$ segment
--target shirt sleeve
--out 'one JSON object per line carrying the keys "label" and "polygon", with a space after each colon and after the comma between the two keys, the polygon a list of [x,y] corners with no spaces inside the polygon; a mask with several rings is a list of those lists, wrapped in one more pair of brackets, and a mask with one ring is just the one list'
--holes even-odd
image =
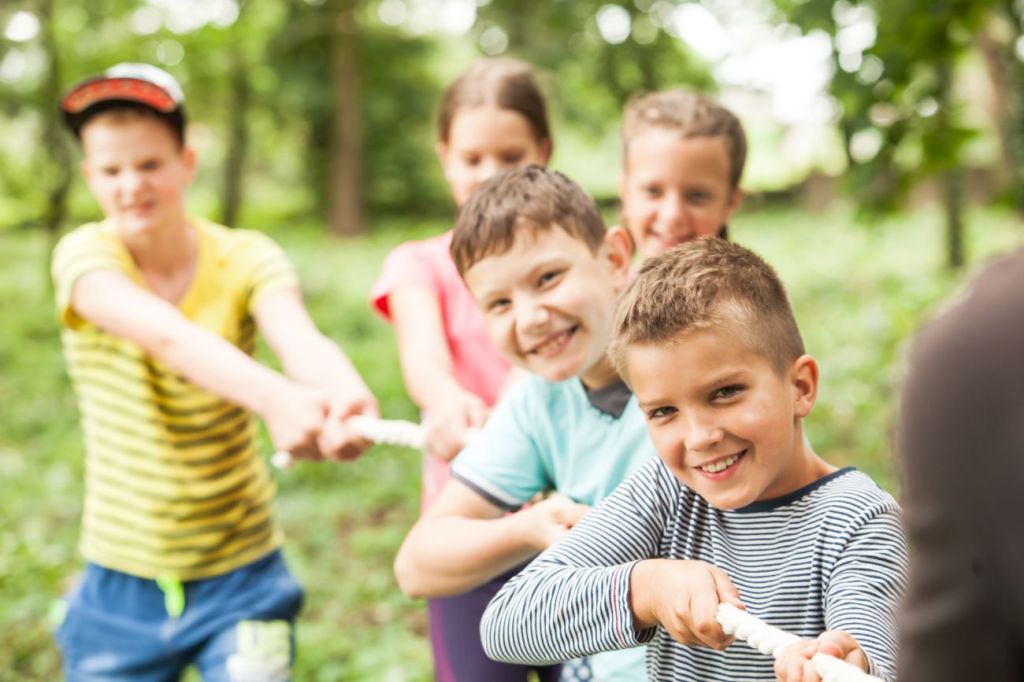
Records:
{"label": "shirt sleeve", "polygon": [[583,518],[562,541],[552,546],[502,588],[489,605],[481,621],[481,636],[486,655],[498,661],[543,664],[643,645],[653,638],[657,629],[635,630],[629,590],[631,572],[638,561],[657,557],[668,519],[674,514],[678,502],[677,485],[659,461],[649,461]]}
{"label": "shirt sleeve", "polygon": [[245,257],[247,261],[247,284],[246,288],[249,292],[248,303],[249,314],[253,314],[264,297],[271,293],[292,287],[299,288],[299,281],[295,270],[283,249],[267,235],[254,231],[247,231],[248,242],[245,247]]}
{"label": "shirt sleeve", "polygon": [[451,474],[496,506],[509,511],[516,510],[539,492],[552,489],[554,485],[548,466],[553,445],[547,442],[542,425],[546,420],[545,410],[537,408],[546,402],[541,381],[531,375],[514,384],[499,402],[480,433],[470,439],[469,443],[452,462]]}
{"label": "shirt sleeve", "polygon": [[422,242],[407,242],[396,247],[386,257],[377,280],[371,288],[370,299],[372,308],[389,322],[391,318],[388,298],[394,291],[403,286],[418,286],[433,291],[439,290],[438,275],[430,260],[425,253]]}
{"label": "shirt sleeve", "polygon": [[896,612],[905,590],[908,570],[907,549],[898,510],[893,502],[893,508],[877,510],[852,532],[834,566],[824,597],[826,629],[842,630],[854,637],[868,656],[871,674],[886,680],[895,680],[896,659],[898,650]]}
{"label": "shirt sleeve", "polygon": [[109,238],[95,226],[85,226],[68,234],[60,240],[54,250],[51,261],[51,273],[54,284],[58,316],[62,325],[71,328],[79,328],[85,321],[75,313],[72,304],[72,296],[75,285],[80,277],[91,272],[105,270],[124,271],[123,259],[115,239]]}

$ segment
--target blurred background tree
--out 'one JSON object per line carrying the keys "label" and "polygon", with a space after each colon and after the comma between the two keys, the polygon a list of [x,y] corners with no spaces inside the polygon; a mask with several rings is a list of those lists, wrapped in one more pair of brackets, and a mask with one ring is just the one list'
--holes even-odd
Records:
{"label": "blurred background tree", "polygon": [[[178,76],[188,94],[193,141],[202,151],[203,171],[196,186],[196,205],[231,224],[314,219],[338,235],[364,233],[398,215],[443,215],[451,210],[432,150],[434,110],[441,85],[478,55],[514,54],[537,64],[546,78],[558,127],[556,160],[603,200],[613,198],[617,161],[614,128],[623,104],[633,92],[679,85],[717,93],[743,117],[753,142],[747,188],[798,197],[807,182],[843,176],[841,187],[870,218],[903,208],[925,185],[945,207],[949,264],[963,264],[963,208],[971,195],[1004,200],[1024,213],[1024,74],[1020,3],[1013,0],[939,0],[923,10],[914,0],[620,0],[482,0],[7,0],[0,11],[0,124],[7,133],[0,142],[0,227],[41,226],[52,232],[96,214],[71,168],[76,157],[53,107],[59,92],[76,80],[120,60],[154,61]],[[820,85],[816,99],[792,95],[799,81]]]}

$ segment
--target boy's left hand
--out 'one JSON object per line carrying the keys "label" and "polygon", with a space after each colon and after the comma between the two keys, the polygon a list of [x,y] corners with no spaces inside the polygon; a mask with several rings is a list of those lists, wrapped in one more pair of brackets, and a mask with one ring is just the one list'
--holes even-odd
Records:
{"label": "boy's left hand", "polygon": [[775,663],[775,675],[780,682],[821,682],[811,660],[817,652],[836,657],[868,673],[869,665],[866,654],[854,638],[846,632],[835,630],[823,632],[815,640],[802,640],[787,647]]}
{"label": "boy's left hand", "polygon": [[323,458],[339,461],[357,460],[373,443],[357,435],[346,423],[347,418],[357,415],[379,417],[379,407],[375,398],[367,392],[352,396],[334,397],[330,402],[330,412],[326,418],[318,440],[318,446]]}

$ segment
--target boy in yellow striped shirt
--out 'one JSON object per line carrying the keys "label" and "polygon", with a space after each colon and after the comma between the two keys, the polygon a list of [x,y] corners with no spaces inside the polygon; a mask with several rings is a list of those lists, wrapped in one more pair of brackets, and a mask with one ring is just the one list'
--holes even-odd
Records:
{"label": "boy in yellow striped shirt", "polygon": [[[184,194],[195,173],[195,152],[184,143],[184,98],[174,77],[148,64],[122,64],[71,89],[60,104],[66,120],[82,144],[84,177],[106,218],[68,233],[54,250],[52,266],[67,367],[79,400],[86,450],[86,479],[81,546],[87,565],[82,582],[69,596],[67,613],[57,633],[67,680],[176,680],[187,665],[196,664],[205,680],[287,680],[294,660],[292,626],[303,597],[280,555],[281,534],[270,516],[274,487],[259,452],[254,414],[264,420],[276,448],[306,459],[352,459],[369,445],[346,429],[344,419],[353,414],[377,414],[376,401],[342,351],[316,329],[302,302],[295,272],[280,247],[259,232],[230,229],[186,214]],[[252,359],[258,329],[282,363],[283,375]]]}

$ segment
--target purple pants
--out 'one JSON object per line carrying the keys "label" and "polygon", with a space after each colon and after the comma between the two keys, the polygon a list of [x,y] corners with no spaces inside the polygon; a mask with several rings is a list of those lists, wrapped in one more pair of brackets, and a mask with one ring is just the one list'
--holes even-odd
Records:
{"label": "purple pants", "polygon": [[519,567],[463,594],[428,601],[428,611],[431,646],[435,663],[435,678],[437,682],[526,682],[529,671],[535,670],[541,682],[559,682],[561,665],[535,666],[500,663],[487,658],[482,647],[479,630],[481,617],[488,603],[504,584],[524,567]]}

